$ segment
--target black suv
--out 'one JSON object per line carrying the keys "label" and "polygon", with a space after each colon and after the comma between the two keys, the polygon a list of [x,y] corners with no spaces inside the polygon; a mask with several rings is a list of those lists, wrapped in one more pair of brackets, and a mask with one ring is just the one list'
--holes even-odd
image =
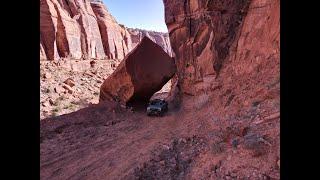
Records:
{"label": "black suv", "polygon": [[151,100],[148,105],[147,110],[147,115],[149,116],[153,115],[158,116],[163,116],[163,115],[167,110],[168,112],[168,104],[165,100],[157,99],[153,99],[155,100]]}

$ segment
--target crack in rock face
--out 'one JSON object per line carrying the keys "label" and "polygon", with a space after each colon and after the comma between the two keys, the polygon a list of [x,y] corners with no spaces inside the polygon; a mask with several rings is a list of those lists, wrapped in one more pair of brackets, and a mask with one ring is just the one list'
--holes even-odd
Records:
{"label": "crack in rock face", "polygon": [[178,72],[179,82],[182,88],[182,92],[190,94],[195,94],[196,88],[191,88],[195,83],[203,81],[204,76],[211,75],[217,76],[229,54],[230,48],[236,38],[240,26],[245,16],[251,0],[211,0],[207,1],[201,0],[191,0],[187,1],[173,0],[172,1],[164,0],[165,10],[165,19],[170,35],[171,45],[176,56],[177,72]]}

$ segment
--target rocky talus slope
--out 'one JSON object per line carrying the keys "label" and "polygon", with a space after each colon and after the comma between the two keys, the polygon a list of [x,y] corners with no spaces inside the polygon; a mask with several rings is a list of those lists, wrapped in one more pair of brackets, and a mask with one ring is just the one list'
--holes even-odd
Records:
{"label": "rocky talus slope", "polygon": [[[118,24],[114,17],[110,14],[107,8],[102,1],[88,0],[78,1],[80,0],[40,0],[40,59],[46,60],[71,59],[123,59],[125,55],[129,53],[135,46],[138,43],[128,29],[122,25]],[[156,32],[150,32],[142,30],[139,30],[160,45],[166,52],[171,53],[171,48],[169,43],[168,34]],[[132,37],[134,42],[132,46]]]}
{"label": "rocky talus slope", "polygon": [[[177,72],[172,88],[173,101],[169,101],[169,112],[163,117],[146,117],[145,108],[135,107],[131,108],[107,101],[69,114],[40,120],[40,175],[41,179],[251,179],[255,180],[266,179],[280,179],[280,61],[279,57],[280,53],[279,41],[280,37],[280,0],[164,0],[166,22],[169,30],[170,42],[176,58]],[[178,99],[179,104],[173,103]]]}
{"label": "rocky talus slope", "polygon": [[[73,112],[84,108],[94,104],[99,104],[100,88],[105,80],[112,74],[120,62],[115,60],[102,61],[96,60],[98,61],[83,60],[79,61],[75,60],[57,61],[40,61],[40,119],[57,116]],[[166,97],[171,87],[171,81],[164,85],[162,89],[157,92],[153,97]]]}
{"label": "rocky talus slope", "polygon": [[118,62],[116,61],[96,61],[95,66],[91,66],[89,60],[85,60],[81,61],[61,61],[57,62],[51,61],[40,61],[40,119],[70,113],[89,106],[91,104],[97,104],[99,101],[99,91],[102,83],[114,70]]}

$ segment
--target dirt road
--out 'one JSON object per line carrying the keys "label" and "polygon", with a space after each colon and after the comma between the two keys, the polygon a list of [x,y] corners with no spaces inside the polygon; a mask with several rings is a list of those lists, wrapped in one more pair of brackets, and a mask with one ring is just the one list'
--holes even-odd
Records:
{"label": "dirt road", "polygon": [[[235,137],[244,138],[235,131],[220,131],[213,122],[211,115],[202,111],[195,112],[182,109],[170,110],[165,117],[147,117],[141,108],[133,112],[116,104],[110,103],[103,104],[94,105],[76,112],[40,121],[41,128],[40,139],[40,158],[41,179],[200,179],[212,179],[236,176],[241,177],[272,177],[276,179],[279,175],[279,170],[276,163],[277,159],[276,153],[277,149],[273,149],[268,146],[262,146],[269,152],[257,157],[252,156],[253,150],[245,147],[233,148],[227,137]],[[209,112],[210,106],[202,108],[205,111]],[[237,158],[233,157],[236,152],[239,156]],[[248,166],[245,170],[241,166]],[[272,144],[277,143],[270,140]],[[257,144],[257,148],[262,148]]]}

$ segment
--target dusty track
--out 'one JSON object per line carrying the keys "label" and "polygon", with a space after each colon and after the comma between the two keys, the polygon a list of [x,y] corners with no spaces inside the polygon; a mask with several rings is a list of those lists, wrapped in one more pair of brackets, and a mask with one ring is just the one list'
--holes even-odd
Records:
{"label": "dusty track", "polygon": [[170,112],[164,117],[159,118],[147,117],[144,112],[131,112],[120,107],[116,107],[117,112],[107,111],[104,105],[96,105],[96,106],[83,109],[77,112],[62,116],[59,118],[48,119],[41,122],[41,136],[43,143],[41,143],[41,177],[46,178],[63,179],[67,178],[78,179],[82,177],[86,177],[90,179],[98,179],[102,177],[109,177],[111,179],[118,179],[132,173],[133,167],[136,167],[139,163],[147,160],[151,151],[156,146],[167,142],[175,136],[180,134],[178,126],[181,122],[177,119],[178,115],[174,116]]}
{"label": "dusty track", "polygon": [[[214,179],[228,177],[232,171],[238,178],[242,177],[273,178],[278,179],[279,173],[277,166],[277,147],[262,146],[268,150],[264,155],[257,157],[251,156],[254,150],[241,147],[234,149],[228,140],[222,140],[224,137],[237,136],[235,131],[227,131],[228,127],[219,125],[226,128],[222,131],[212,120],[211,113],[202,113],[209,110],[210,106],[204,107],[203,111],[193,112],[186,109],[172,110],[164,117],[147,117],[142,110],[133,112],[113,103],[106,103],[89,107],[69,114],[47,119],[41,121],[40,167],[41,171],[40,179],[170,179]],[[273,132],[274,136],[268,141],[274,145],[278,143],[278,135]],[[277,126],[279,121],[272,121],[273,126]],[[269,132],[268,128],[264,128],[263,132]],[[240,152],[239,157],[231,157]],[[238,129],[246,127],[239,124]],[[252,149],[262,147],[258,145]],[[222,141],[223,147],[219,146]],[[271,128],[272,131],[277,128]]]}

